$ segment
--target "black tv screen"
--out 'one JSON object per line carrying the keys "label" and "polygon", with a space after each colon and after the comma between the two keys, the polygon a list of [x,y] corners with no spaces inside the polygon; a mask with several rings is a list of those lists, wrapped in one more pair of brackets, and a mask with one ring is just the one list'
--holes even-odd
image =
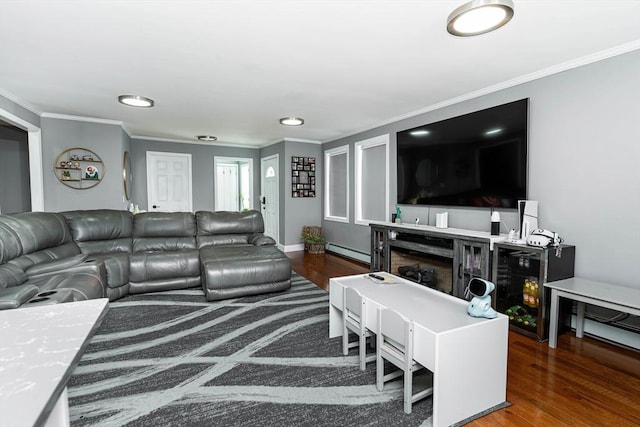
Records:
{"label": "black tv screen", "polygon": [[517,210],[517,202],[527,198],[527,156],[528,98],[437,122],[402,131],[397,133],[397,204],[504,208]]}

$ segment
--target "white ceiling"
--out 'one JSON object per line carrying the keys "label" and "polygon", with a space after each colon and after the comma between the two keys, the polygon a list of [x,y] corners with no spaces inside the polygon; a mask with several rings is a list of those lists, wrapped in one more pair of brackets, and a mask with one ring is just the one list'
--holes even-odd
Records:
{"label": "white ceiling", "polygon": [[[262,146],[288,138],[323,142],[380,125],[476,93],[583,61],[640,48],[640,0],[515,0],[515,17],[505,28],[474,38],[455,38],[445,31],[447,15],[466,0],[418,1],[304,1],[192,1],[0,0],[0,94],[40,113],[79,116],[121,121],[130,135],[191,142],[200,134],[216,135],[222,144]],[[117,95],[136,94],[153,98],[157,105],[151,109],[138,109],[118,104]],[[278,124],[278,118],[291,115],[304,116],[305,126],[288,129]]]}

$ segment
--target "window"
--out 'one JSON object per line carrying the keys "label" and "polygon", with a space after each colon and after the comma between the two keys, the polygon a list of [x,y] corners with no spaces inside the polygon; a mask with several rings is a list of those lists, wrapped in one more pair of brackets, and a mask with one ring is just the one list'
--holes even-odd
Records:
{"label": "window", "polygon": [[215,210],[220,211],[240,211],[252,209],[252,196],[253,192],[252,188],[253,178],[253,159],[247,158],[229,158],[216,156],[214,159],[215,179]]}
{"label": "window", "polygon": [[372,221],[388,221],[389,215],[389,134],[354,143],[355,157],[355,224],[368,225]]}
{"label": "window", "polygon": [[349,222],[349,211],[348,207],[349,199],[349,175],[348,171],[349,157],[349,147],[346,145],[335,148],[326,150],[324,155],[325,165],[325,220],[341,222]]}

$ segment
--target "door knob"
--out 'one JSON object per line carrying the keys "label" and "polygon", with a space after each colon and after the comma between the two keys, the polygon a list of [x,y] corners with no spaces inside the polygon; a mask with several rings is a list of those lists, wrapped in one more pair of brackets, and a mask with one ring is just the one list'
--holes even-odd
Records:
{"label": "door knob", "polygon": [[155,205],[153,205],[152,208],[157,209],[155,208],[159,208],[159,206]]}

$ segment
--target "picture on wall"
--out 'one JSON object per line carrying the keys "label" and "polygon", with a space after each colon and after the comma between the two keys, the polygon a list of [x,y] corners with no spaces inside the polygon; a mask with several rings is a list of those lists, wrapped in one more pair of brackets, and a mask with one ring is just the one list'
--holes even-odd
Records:
{"label": "picture on wall", "polygon": [[292,197],[296,198],[303,197],[315,197],[316,169],[316,159],[313,157],[300,157],[292,156],[291,164],[292,172],[291,178],[292,188]]}

